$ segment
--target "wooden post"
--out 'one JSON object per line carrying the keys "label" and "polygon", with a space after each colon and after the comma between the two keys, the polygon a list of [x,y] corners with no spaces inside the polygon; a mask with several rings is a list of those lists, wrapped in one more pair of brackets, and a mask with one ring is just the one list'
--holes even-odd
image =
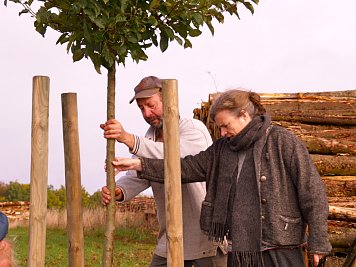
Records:
{"label": "wooden post", "polygon": [[77,95],[74,93],[65,93],[61,95],[62,105],[63,138],[64,144],[65,168],[66,199],[67,217],[68,252],[68,259],[69,267],[84,267],[84,248],[83,225],[82,203],[81,190],[80,158],[78,127]]}
{"label": "wooden post", "polygon": [[162,97],[163,95],[163,112],[164,116],[163,125],[164,153],[165,190],[166,219],[167,233],[167,262],[169,267],[182,267],[184,264],[182,216],[182,203],[181,180],[180,157],[179,121],[178,100],[177,80],[163,80]]}
{"label": "wooden post", "polygon": [[30,217],[29,234],[28,255],[27,266],[32,267],[43,267],[45,263],[46,223],[47,205],[48,166],[48,128],[49,106],[49,96],[50,82],[49,77],[43,76],[33,76],[33,83],[32,108],[31,150],[30,205]]}

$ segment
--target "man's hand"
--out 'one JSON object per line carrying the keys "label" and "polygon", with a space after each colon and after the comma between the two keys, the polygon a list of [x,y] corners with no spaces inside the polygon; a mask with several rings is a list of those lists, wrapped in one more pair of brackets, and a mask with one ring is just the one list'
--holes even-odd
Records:
{"label": "man's hand", "polygon": [[104,131],[104,137],[108,139],[116,139],[117,141],[126,145],[131,149],[133,148],[134,144],[134,135],[127,132],[125,130],[120,122],[114,119],[110,119],[112,120],[108,120],[105,124],[100,124],[100,129],[101,127]]}
{"label": "man's hand", "polygon": [[[107,205],[110,202],[111,198],[110,190],[105,186],[103,187],[102,188],[102,192],[101,190],[102,197],[101,201],[103,205]],[[120,187],[116,187],[115,190],[115,200],[118,201],[122,201],[124,197],[122,191]]]}

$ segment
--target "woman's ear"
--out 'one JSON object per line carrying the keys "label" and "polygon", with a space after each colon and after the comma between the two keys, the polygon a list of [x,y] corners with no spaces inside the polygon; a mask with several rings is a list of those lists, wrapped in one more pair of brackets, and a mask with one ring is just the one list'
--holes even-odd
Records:
{"label": "woman's ear", "polygon": [[246,123],[246,124],[250,122],[252,119],[248,112],[244,110],[241,110],[240,112],[240,116]]}

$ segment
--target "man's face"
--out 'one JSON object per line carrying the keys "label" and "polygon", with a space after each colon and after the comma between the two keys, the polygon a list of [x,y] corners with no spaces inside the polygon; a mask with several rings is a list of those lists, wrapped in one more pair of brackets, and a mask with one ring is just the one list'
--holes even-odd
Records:
{"label": "man's face", "polygon": [[136,99],[137,104],[140,109],[143,116],[143,117],[147,123],[156,128],[161,128],[163,125],[163,111],[162,98],[160,93],[157,93],[152,96],[148,98],[142,98]]}

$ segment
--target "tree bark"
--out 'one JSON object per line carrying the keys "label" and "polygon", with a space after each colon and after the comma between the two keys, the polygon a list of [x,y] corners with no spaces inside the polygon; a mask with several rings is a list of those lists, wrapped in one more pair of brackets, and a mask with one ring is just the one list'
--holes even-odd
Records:
{"label": "tree bark", "polygon": [[[281,112],[277,113],[273,113],[266,112],[271,115],[273,121],[282,121],[299,122],[311,124],[326,125],[349,126],[356,126],[356,116],[344,116],[326,115],[316,115],[304,114],[299,112],[283,113]],[[319,114],[322,112],[320,111],[319,110]]]}
{"label": "tree bark", "polygon": [[356,236],[355,232],[350,232],[349,229],[345,230],[344,228],[340,228],[340,230],[338,231],[334,231],[333,233],[329,233],[328,238],[329,236],[329,240],[333,248],[349,248],[356,237]]}
{"label": "tree bark", "polygon": [[300,139],[304,142],[309,152],[313,154],[321,154],[332,155],[343,154],[356,155],[356,142],[333,139],[320,138],[315,136],[307,135],[298,135]]}
{"label": "tree bark", "polygon": [[349,100],[329,99],[325,100],[305,99],[293,99],[283,100],[279,99],[273,100],[274,99],[262,100],[262,105],[266,108],[267,112],[273,116],[280,114],[287,114],[292,115],[295,113],[305,115],[315,115],[319,116],[321,114],[329,116],[335,116],[342,117],[355,116],[355,111],[354,107],[356,104],[356,99]]}
{"label": "tree bark", "polygon": [[298,136],[307,135],[314,136],[318,138],[335,139],[339,141],[345,141],[356,142],[356,127],[344,126],[320,125],[314,125],[306,124],[298,122],[280,121],[273,121],[273,125],[278,125],[286,128]]}
{"label": "tree bark", "polygon": [[340,207],[334,206],[330,206],[329,204],[329,214],[328,219],[331,220],[338,220],[352,222],[356,222],[356,209],[350,208]]}
{"label": "tree bark", "polygon": [[346,176],[356,176],[356,157],[354,156],[346,156],[348,155],[343,156],[323,155],[316,154],[312,154],[310,155],[314,162],[321,176],[331,176],[335,175]]}
{"label": "tree bark", "polygon": [[356,195],[356,176],[325,176],[321,178],[326,186],[327,194],[330,197],[351,197]]}
{"label": "tree bark", "polygon": [[293,93],[263,93],[259,95],[263,98],[277,98],[281,99],[286,98],[292,99],[295,98],[297,99],[309,97],[310,98],[312,97],[317,98],[324,97],[328,97],[341,98],[339,99],[346,98],[356,98],[356,90],[343,90],[341,91],[335,91],[317,92],[313,92]]}
{"label": "tree bark", "polygon": [[[113,254],[114,242],[115,220],[115,197],[112,197],[110,203],[106,207],[106,214],[105,237],[105,241],[102,262],[103,267],[113,267]],[[111,196],[115,196],[115,170],[112,164],[115,156],[115,139],[107,139],[106,154],[106,180],[108,189],[110,190]],[[108,71],[107,103],[107,120],[114,119],[115,117],[115,77],[116,71],[114,63],[113,65]]]}

